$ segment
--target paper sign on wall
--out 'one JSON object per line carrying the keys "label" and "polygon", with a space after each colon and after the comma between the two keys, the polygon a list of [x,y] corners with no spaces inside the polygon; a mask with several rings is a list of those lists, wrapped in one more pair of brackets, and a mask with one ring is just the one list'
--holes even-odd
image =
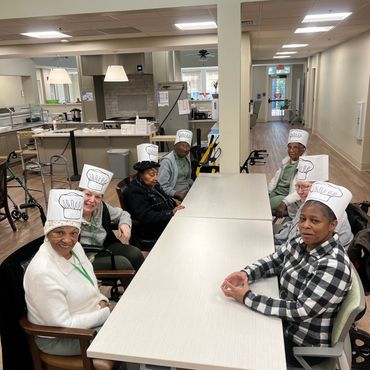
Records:
{"label": "paper sign on wall", "polygon": [[190,113],[190,109],[189,100],[185,99],[181,100],[178,100],[178,105],[179,115],[189,114]]}
{"label": "paper sign on wall", "polygon": [[159,91],[157,95],[158,103],[158,107],[169,106],[169,96],[168,91]]}

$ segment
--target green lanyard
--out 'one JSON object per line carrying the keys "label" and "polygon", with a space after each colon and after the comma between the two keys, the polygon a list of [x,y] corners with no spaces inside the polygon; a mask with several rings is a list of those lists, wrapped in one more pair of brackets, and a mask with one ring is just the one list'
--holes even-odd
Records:
{"label": "green lanyard", "polygon": [[72,250],[72,254],[74,258],[75,257],[79,263],[81,267],[80,267],[75,264],[71,262],[71,263],[75,269],[79,271],[94,287],[94,283],[92,279],[88,273],[84,268],[78,256]]}

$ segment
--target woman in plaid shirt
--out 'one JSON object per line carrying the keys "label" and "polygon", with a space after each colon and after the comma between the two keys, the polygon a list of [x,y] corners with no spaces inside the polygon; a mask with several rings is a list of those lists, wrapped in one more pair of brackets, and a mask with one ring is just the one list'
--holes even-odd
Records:
{"label": "woman in plaid shirt", "polygon": [[[244,304],[251,309],[267,315],[280,317],[283,321],[284,329],[286,358],[289,365],[300,366],[294,357],[292,347],[297,346],[330,346],[331,333],[335,316],[351,284],[350,261],[344,249],[338,241],[338,236],[334,232],[339,216],[342,215],[351,198],[351,193],[346,189],[326,182],[315,182],[305,204],[302,209],[299,224],[300,236],[293,238],[271,255],[261,259],[239,272],[235,272],[226,277],[221,287],[226,296],[231,297]],[[251,289],[251,284],[260,278],[278,275],[280,284],[280,298],[273,298],[254,293]],[[321,362],[324,358],[306,358],[311,365]],[[333,194],[333,189],[341,192],[341,197]]]}

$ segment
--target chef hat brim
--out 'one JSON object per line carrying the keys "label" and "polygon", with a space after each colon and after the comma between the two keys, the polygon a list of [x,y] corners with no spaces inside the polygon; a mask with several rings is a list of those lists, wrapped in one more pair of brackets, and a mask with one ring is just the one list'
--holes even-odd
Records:
{"label": "chef hat brim", "polygon": [[60,227],[66,226],[70,226],[75,227],[80,231],[81,223],[80,221],[64,220],[59,221],[49,220],[48,220],[45,222],[44,229],[44,234],[46,235],[53,230]]}

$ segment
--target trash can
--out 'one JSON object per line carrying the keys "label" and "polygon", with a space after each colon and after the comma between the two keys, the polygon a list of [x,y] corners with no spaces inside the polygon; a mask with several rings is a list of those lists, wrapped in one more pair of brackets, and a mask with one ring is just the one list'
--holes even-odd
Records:
{"label": "trash can", "polygon": [[110,170],[114,173],[113,178],[118,179],[123,179],[129,176],[128,166],[129,164],[129,149],[108,149],[107,151],[109,163],[110,165]]}

